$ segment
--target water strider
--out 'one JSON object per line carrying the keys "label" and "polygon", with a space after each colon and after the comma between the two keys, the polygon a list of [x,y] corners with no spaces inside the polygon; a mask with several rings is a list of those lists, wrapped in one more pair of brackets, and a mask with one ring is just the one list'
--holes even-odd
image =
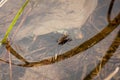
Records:
{"label": "water strider", "polygon": [[59,45],[62,45],[70,41],[72,41],[72,39],[68,37],[69,35],[64,34],[63,36],[59,38],[57,42],[58,42]]}

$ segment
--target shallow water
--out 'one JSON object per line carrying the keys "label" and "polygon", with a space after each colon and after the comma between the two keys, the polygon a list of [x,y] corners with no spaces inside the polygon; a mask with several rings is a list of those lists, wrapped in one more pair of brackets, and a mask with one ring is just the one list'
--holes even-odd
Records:
{"label": "shallow water", "polygon": [[[16,34],[15,38],[12,40],[12,44],[11,46],[21,55],[27,60],[31,62],[34,61],[41,61],[45,59],[49,58],[53,56],[59,55],[68,51],[88,40],[100,32],[106,27],[108,23],[106,18],[107,12],[109,6],[110,0],[105,0],[107,1],[102,0],[97,2],[97,7],[95,8],[96,4],[95,3],[89,4],[91,5],[93,4],[95,10],[93,12],[89,17],[90,18],[86,18],[87,22],[83,22],[79,21],[82,20],[79,13],[80,9],[83,9],[84,6],[80,5],[81,7],[79,8],[79,5],[74,5],[77,3],[75,1],[59,0],[58,1],[54,0],[49,1],[45,0],[41,1],[42,0],[33,0],[27,7],[27,8],[17,23],[10,36],[12,38],[16,29],[20,24],[21,20],[24,19],[25,16],[28,10],[32,8],[27,17],[22,26]],[[60,61],[54,63],[54,59],[49,65],[40,66],[45,64],[41,62],[41,65],[36,65],[35,63],[35,67],[22,67],[13,65],[12,70],[13,80],[82,80],[96,67],[98,63],[103,57],[109,49],[110,46],[113,42],[114,41],[117,34],[120,29],[120,25],[114,30],[109,35],[99,42],[92,47],[82,52],[73,56],[72,55],[66,59],[63,59],[68,56],[63,57]],[[13,5],[11,4],[16,1],[12,0],[8,2],[4,4],[4,5],[0,10],[0,18],[2,19],[0,22],[0,39],[2,38],[5,32],[13,18],[15,14],[25,0],[24,1],[16,2],[17,3]],[[102,69],[98,75],[94,77],[94,80],[102,80],[104,79],[118,67],[120,67],[120,56],[119,51],[120,53],[120,47],[118,47],[114,54]],[[0,67],[0,79],[3,80],[9,80],[9,65],[5,63],[1,62]],[[65,32],[63,30],[67,32],[72,41],[68,42],[63,45],[58,45],[57,40],[62,36],[61,32]],[[112,18],[113,18],[118,14],[120,1],[115,1],[115,3],[112,14]],[[0,48],[0,54],[1,58],[8,60],[8,58],[6,50],[3,45]],[[12,55],[12,62],[20,64],[20,63],[24,63],[22,62]],[[114,77],[113,75],[113,80],[119,80],[120,71],[118,71]],[[72,16],[68,15],[67,15],[65,11],[70,12]],[[61,26],[57,28],[59,28],[64,29],[60,30],[54,27],[57,26]],[[71,9],[75,10],[76,13],[72,13]],[[7,9],[8,5],[11,6],[9,10]],[[85,2],[86,1],[82,0],[81,4]],[[38,27],[40,26],[45,26],[42,28]],[[81,50],[83,49],[84,50],[84,44]],[[75,3],[75,4],[71,5],[69,4],[74,3]],[[50,22],[53,21],[56,20],[56,22]],[[64,26],[66,26],[65,30],[64,27]],[[7,14],[3,13],[7,12]],[[39,31],[40,29],[40,32],[36,32]],[[61,13],[58,12],[61,11]],[[32,26],[34,25],[35,27]],[[70,26],[72,27],[67,27]],[[86,44],[87,45],[90,43]]]}

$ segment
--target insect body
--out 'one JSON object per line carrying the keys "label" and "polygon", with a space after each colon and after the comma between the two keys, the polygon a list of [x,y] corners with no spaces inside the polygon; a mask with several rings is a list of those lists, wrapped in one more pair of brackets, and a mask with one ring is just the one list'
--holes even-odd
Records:
{"label": "insect body", "polygon": [[73,40],[69,38],[68,39],[68,35],[63,35],[62,37],[57,40],[59,41],[57,41],[59,45],[62,45],[69,41]]}

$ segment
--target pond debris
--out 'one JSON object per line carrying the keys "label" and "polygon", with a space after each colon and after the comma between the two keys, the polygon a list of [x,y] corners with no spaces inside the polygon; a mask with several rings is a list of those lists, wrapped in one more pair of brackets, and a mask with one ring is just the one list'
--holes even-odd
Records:
{"label": "pond debris", "polygon": [[113,77],[118,73],[119,69],[119,67],[116,67],[116,69],[103,80],[111,80],[112,78]]}

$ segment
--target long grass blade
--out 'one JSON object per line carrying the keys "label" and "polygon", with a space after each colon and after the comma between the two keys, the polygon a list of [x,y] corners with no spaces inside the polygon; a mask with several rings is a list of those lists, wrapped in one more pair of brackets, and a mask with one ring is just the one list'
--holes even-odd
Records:
{"label": "long grass blade", "polygon": [[4,38],[2,39],[1,44],[7,43],[6,42],[8,37],[10,33],[17,21],[24,10],[27,5],[29,1],[30,0],[26,0],[22,7],[21,7],[14,18],[9,27],[5,34]]}

